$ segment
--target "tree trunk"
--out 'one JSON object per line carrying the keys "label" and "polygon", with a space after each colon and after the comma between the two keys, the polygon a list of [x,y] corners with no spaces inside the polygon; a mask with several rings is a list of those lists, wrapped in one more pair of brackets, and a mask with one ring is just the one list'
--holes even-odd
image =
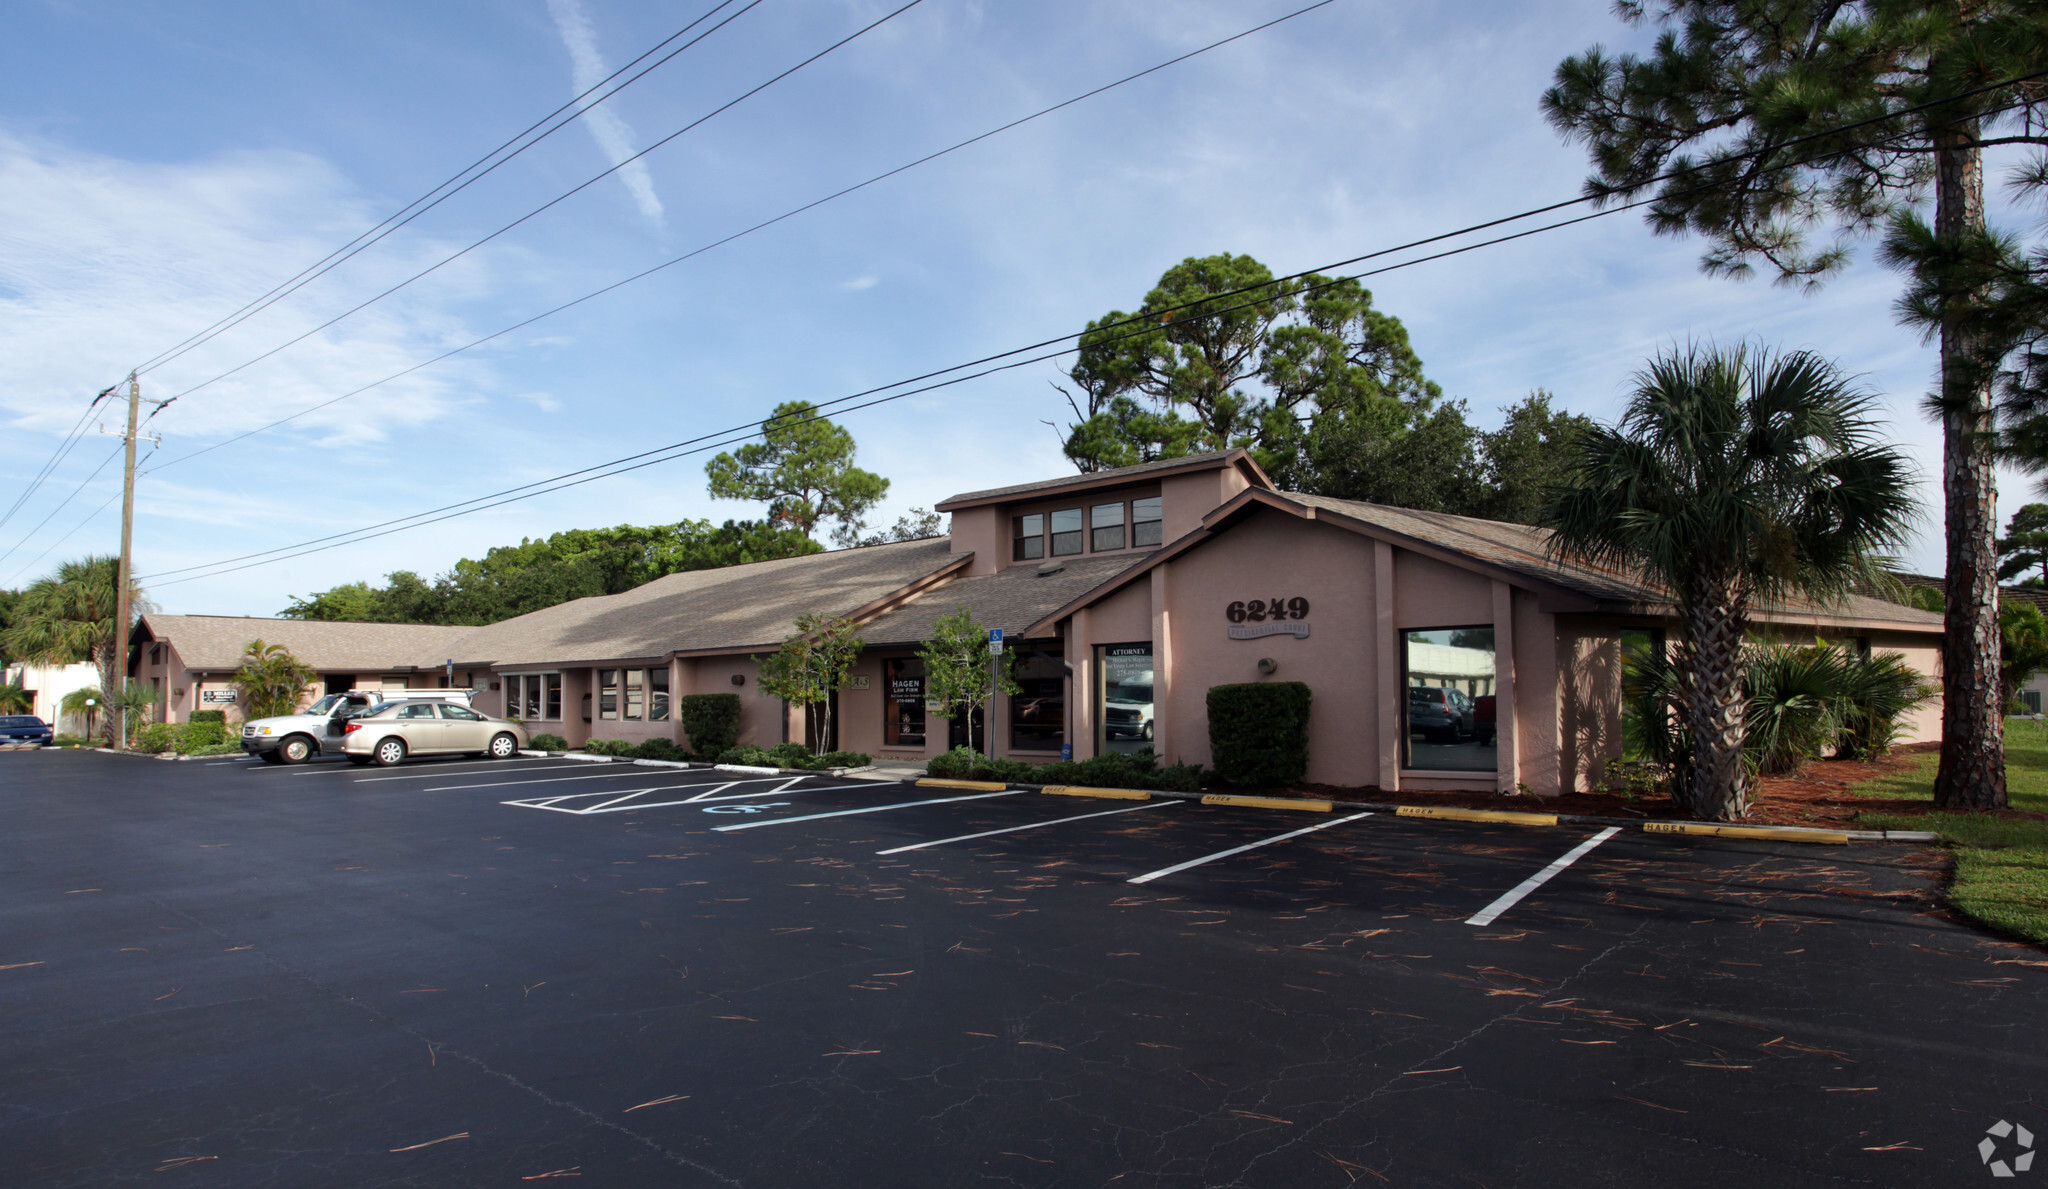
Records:
{"label": "tree trunk", "polygon": [[[1951,323],[1941,330],[1941,402],[1946,550],[1946,608],[1942,656],[1943,734],[1933,798],[1938,809],[1989,810],[2007,806],[2000,703],[1995,479],[1993,467],[1991,373],[1977,337],[1961,324]],[[1979,127],[1973,119],[1936,130],[1936,234],[1946,240],[1982,232],[1985,227],[1981,151],[1974,146]]]}
{"label": "tree trunk", "polygon": [[1726,821],[1739,819],[1748,808],[1749,781],[1743,754],[1745,707],[1743,696],[1743,651],[1747,629],[1746,604],[1732,581],[1718,574],[1697,578],[1684,614],[1691,673],[1686,712],[1695,747],[1690,810],[1696,817]]}

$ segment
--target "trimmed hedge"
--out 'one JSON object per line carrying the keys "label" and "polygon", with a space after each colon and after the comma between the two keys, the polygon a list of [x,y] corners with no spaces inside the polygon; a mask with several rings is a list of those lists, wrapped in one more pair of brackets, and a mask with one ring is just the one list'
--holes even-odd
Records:
{"label": "trimmed hedge", "polygon": [[678,699],[679,720],[695,754],[709,757],[720,756],[738,745],[741,705],[740,695],[729,693],[684,695]]}
{"label": "trimmed hedge", "polygon": [[689,759],[689,753],[670,740],[662,738],[654,738],[643,742],[629,751],[630,758],[667,761],[685,761]]}
{"label": "trimmed hedge", "polygon": [[227,748],[238,752],[241,746],[229,733],[225,721],[215,719],[178,723],[149,723],[135,733],[134,749],[157,754],[174,751],[179,755],[208,754],[226,754],[216,749]]}
{"label": "trimmed hedge", "polygon": [[531,749],[550,751],[567,751],[569,746],[565,738],[548,732],[530,736],[529,745]]}
{"label": "trimmed hedge", "polygon": [[1135,754],[1107,753],[1082,761],[1053,761],[1040,766],[1016,759],[991,758],[966,747],[957,747],[930,760],[926,769],[932,777],[1054,785],[1195,792],[1202,786],[1203,770],[1199,765],[1176,764],[1161,768],[1150,751]]}
{"label": "trimmed hedge", "polygon": [[801,744],[785,743],[766,750],[751,745],[729,749],[717,756],[717,763],[749,766],[817,770],[831,768],[868,766],[873,758],[865,753],[838,751],[817,755]]}
{"label": "trimmed hedge", "polygon": [[191,723],[211,722],[225,724],[226,720],[226,711],[216,709],[214,710],[193,710],[188,717]]}
{"label": "trimmed hedge", "polygon": [[1305,779],[1308,765],[1308,727],[1312,693],[1307,685],[1296,681],[1219,685],[1206,691],[1211,752],[1218,778],[1232,785],[1266,788],[1294,785]]}

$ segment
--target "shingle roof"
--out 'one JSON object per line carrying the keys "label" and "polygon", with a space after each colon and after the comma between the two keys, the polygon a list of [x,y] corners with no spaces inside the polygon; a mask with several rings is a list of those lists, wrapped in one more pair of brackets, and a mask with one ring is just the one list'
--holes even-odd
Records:
{"label": "shingle roof", "polygon": [[870,645],[916,643],[927,639],[937,618],[952,614],[961,603],[967,605],[981,624],[1016,636],[1056,609],[1152,556],[1148,553],[1071,560],[1058,573],[1042,574],[1031,565],[1015,565],[990,575],[959,579],[943,584],[876,618],[861,629],[862,639]]}
{"label": "shingle roof", "polygon": [[187,668],[211,671],[237,669],[247,646],[256,639],[286,646],[298,660],[324,672],[345,672],[437,667],[451,654],[451,646],[477,629],[473,627],[367,623],[202,615],[150,614],[141,619],[157,640],[170,642]]}
{"label": "shingle roof", "polygon": [[1093,487],[1116,484],[1168,472],[1219,469],[1249,456],[1242,448],[1226,451],[1205,453],[1152,461],[1131,466],[954,495],[936,505],[937,510],[948,511],[958,506],[1075,487]]}
{"label": "shingle roof", "polygon": [[568,664],[616,659],[655,658],[680,650],[771,648],[792,633],[797,615],[807,612],[836,616],[854,611],[967,559],[950,553],[947,538],[924,539],[668,575],[621,594],[580,599],[470,631],[457,645],[457,659],[505,665]]}
{"label": "shingle roof", "polygon": [[[1508,571],[1604,602],[1669,605],[1672,593],[1634,571],[1596,566],[1579,559],[1554,559],[1549,552],[1549,531],[1530,526],[1289,492],[1277,494],[1286,500],[1331,512],[1475,558]],[[1851,594],[1840,604],[1824,605],[1799,596],[1764,609],[1775,612],[1896,621],[1907,625],[1941,627],[1942,616],[1859,594]]]}

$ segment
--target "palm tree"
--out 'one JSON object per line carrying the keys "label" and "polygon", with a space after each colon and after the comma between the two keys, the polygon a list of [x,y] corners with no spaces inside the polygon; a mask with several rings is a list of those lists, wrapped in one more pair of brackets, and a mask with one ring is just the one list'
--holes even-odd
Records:
{"label": "palm tree", "polygon": [[97,687],[86,687],[73,690],[64,695],[59,704],[60,715],[67,714],[81,718],[84,722],[83,735],[90,739],[100,711],[107,705],[103,691]]}
{"label": "palm tree", "polygon": [[[119,562],[113,556],[94,556],[61,564],[55,574],[38,580],[19,593],[0,641],[0,650],[28,663],[55,665],[89,662],[100,668],[100,689],[121,689],[125,675],[126,625],[115,629]],[[114,719],[107,718],[110,743]]]}
{"label": "palm tree", "polygon": [[0,680],[0,714],[27,714],[32,710],[33,699],[29,691],[20,683],[12,680]]}
{"label": "palm tree", "polygon": [[282,644],[267,645],[259,638],[248,644],[242,657],[243,665],[232,677],[245,721],[292,714],[305,690],[318,676],[317,670],[301,662]]}
{"label": "palm tree", "polygon": [[1636,387],[1618,425],[1590,430],[1577,445],[1564,486],[1552,492],[1544,513],[1555,551],[1602,565],[1634,569],[1668,589],[1677,605],[1684,635],[1678,653],[1684,723],[1693,745],[1689,771],[1675,772],[1679,802],[1701,817],[1732,819],[1746,811],[1750,780],[1744,764],[1744,647],[1753,608],[1798,593],[1823,601],[1838,599],[1872,569],[1879,553],[1902,544],[1915,511],[1905,455],[1885,443],[1871,418],[1872,400],[1829,362],[1805,350],[1786,354],[1693,347],[1655,358],[1636,378]]}

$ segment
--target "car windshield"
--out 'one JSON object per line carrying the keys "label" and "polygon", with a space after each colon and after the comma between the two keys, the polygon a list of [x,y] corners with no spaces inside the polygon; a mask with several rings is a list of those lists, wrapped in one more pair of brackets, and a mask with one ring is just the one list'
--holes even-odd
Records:
{"label": "car windshield", "polygon": [[29,727],[39,727],[47,725],[36,716],[0,716],[0,727],[14,728]]}
{"label": "car windshield", "polygon": [[342,695],[336,694],[323,697],[307,708],[303,713],[314,716],[330,714],[342,703],[346,700]]}

